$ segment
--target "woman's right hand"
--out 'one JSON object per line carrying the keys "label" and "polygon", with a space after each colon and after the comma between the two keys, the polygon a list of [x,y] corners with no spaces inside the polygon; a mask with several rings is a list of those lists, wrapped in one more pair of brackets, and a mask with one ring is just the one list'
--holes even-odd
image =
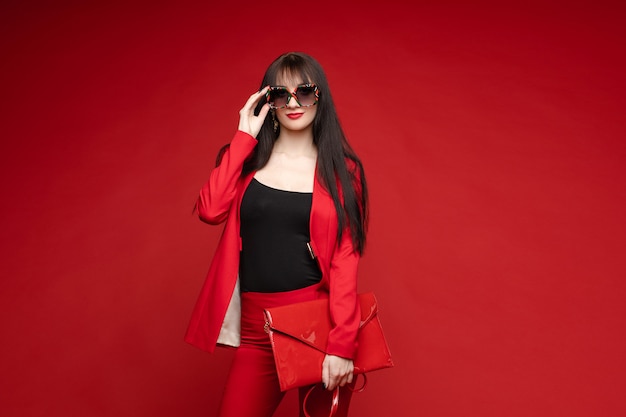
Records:
{"label": "woman's right hand", "polygon": [[261,109],[258,116],[254,116],[254,111],[260,100],[264,98],[269,86],[266,86],[260,91],[251,95],[244,106],[239,112],[240,116],[238,129],[256,138],[270,109],[269,103],[265,103]]}

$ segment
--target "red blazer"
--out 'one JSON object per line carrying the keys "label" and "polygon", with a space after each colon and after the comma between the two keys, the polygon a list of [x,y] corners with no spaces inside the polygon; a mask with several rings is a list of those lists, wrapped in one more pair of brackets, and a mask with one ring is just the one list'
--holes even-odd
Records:
{"label": "red blazer", "polygon": [[[210,224],[226,223],[186,333],[185,340],[200,349],[212,352],[217,344],[224,344],[238,346],[240,310],[238,284],[239,257],[241,248],[239,209],[243,195],[254,174],[241,175],[244,162],[257,144],[257,139],[239,130],[223,156],[220,165],[211,172],[209,180],[202,188],[196,205],[200,219]],[[356,339],[360,318],[360,313],[357,298],[357,270],[359,255],[354,249],[349,230],[344,231],[341,241],[337,242],[337,215],[332,198],[315,177],[310,220],[311,246],[320,266],[322,277],[321,284],[329,294],[330,315],[334,326],[329,336],[327,353],[346,358],[353,358],[356,350]]]}

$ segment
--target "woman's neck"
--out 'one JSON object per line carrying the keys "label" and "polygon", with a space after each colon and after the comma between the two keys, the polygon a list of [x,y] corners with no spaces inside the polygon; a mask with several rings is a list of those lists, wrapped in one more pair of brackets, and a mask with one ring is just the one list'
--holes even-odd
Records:
{"label": "woman's neck", "polygon": [[313,141],[312,129],[307,129],[300,131],[290,131],[286,129],[281,129],[279,136],[274,144],[273,152],[287,154],[291,156],[317,156],[317,149]]}

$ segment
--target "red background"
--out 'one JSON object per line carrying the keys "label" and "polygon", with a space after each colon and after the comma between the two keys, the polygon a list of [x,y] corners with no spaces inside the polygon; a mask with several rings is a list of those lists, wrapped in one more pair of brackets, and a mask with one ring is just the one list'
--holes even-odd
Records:
{"label": "red background", "polygon": [[[354,416],[626,416],[625,264],[625,86],[626,14],[623,6],[579,3],[510,5],[428,1],[403,4],[392,0],[380,3],[288,2],[152,2],[145,4],[134,2],[3,2],[1,13],[1,183],[2,191],[0,416],[211,416],[215,411],[232,352],[221,350],[210,356],[181,341],[221,228],[203,225],[191,213],[192,205],[218,150],[235,132],[240,107],[259,84],[266,66],[283,51],[302,50],[316,56],[326,69],[344,128],[364,161],[371,190],[371,241],[361,267],[360,289],[376,291],[396,368],[371,374],[369,390],[353,399]],[[293,415],[295,396],[289,395],[278,415]]]}

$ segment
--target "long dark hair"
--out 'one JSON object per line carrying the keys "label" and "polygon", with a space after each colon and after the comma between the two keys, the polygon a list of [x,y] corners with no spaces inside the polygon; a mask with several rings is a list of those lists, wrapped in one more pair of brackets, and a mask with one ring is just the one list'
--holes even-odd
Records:
{"label": "long dark hair", "polygon": [[[304,53],[290,52],[280,56],[269,66],[261,83],[260,89],[268,85],[276,85],[278,79],[284,76],[300,76],[302,83],[314,83],[319,89],[319,100],[312,130],[314,143],[318,149],[317,172],[318,180],[331,196],[334,202],[338,219],[338,242],[341,238],[344,230],[348,226],[355,251],[362,255],[365,246],[368,218],[368,193],[362,163],[349,144],[339,122],[326,77],[321,65],[312,57]],[[275,133],[271,116],[269,112],[257,137],[258,143],[250,157],[246,160],[243,170],[244,174],[260,169],[268,162],[275,142],[280,132],[279,128]],[[254,113],[258,114],[265,101],[261,99]],[[218,164],[225,149],[218,156]]]}

